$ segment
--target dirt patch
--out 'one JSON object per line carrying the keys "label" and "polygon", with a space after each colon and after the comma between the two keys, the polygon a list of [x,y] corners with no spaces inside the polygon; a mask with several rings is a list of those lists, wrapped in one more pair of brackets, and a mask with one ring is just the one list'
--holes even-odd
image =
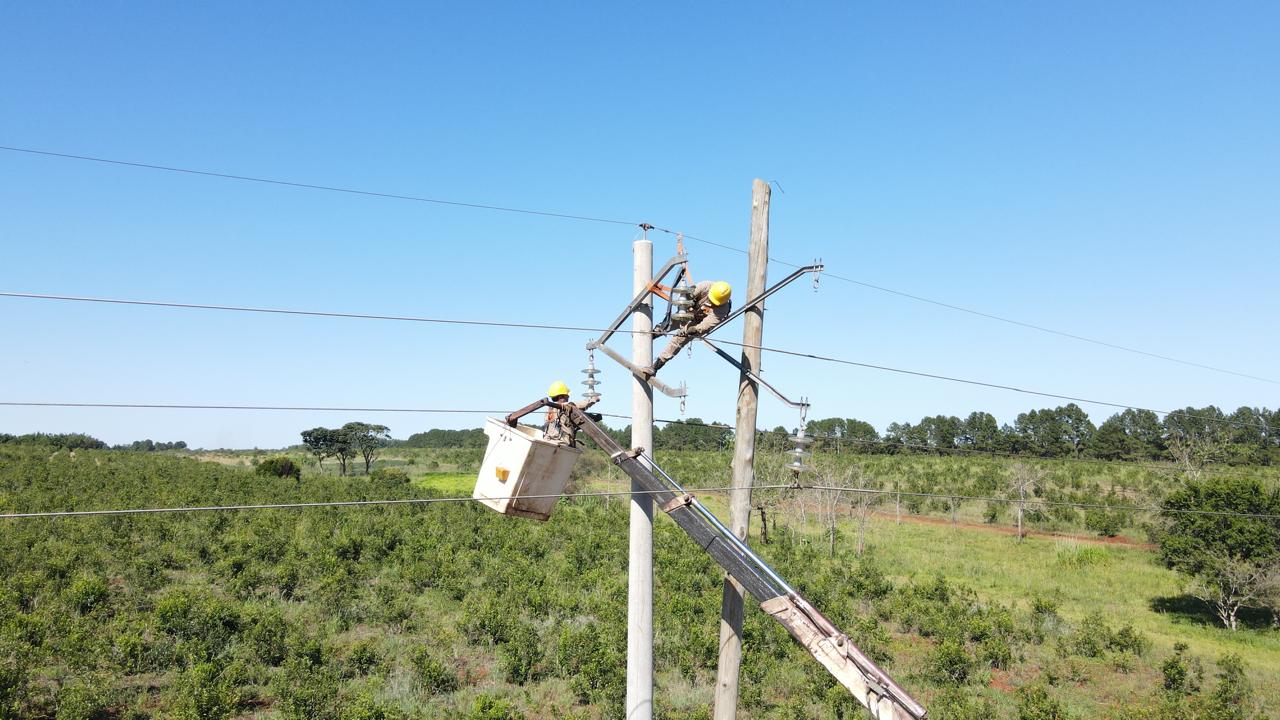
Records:
{"label": "dirt patch", "polygon": [[[1066,540],[1081,543],[1127,547],[1146,550],[1155,550],[1156,545],[1119,537],[1104,537],[1032,530],[1024,530],[1024,536]],[[1016,528],[963,521],[953,523],[949,519],[936,517],[909,515],[903,514],[900,519],[904,522],[941,526],[951,526],[971,530],[976,530],[1012,536],[1016,535]],[[873,515],[880,518],[897,519],[896,515],[892,513],[877,512]]]}

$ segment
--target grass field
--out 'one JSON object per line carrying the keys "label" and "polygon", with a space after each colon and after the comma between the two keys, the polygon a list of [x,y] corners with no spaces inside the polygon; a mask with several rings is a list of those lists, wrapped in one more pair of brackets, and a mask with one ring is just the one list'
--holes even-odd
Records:
{"label": "grass field", "polygon": [[[1152,551],[1122,547],[1103,547],[1032,538],[1019,543],[1009,536],[977,530],[905,523],[897,526],[892,519],[872,519],[869,551],[899,579],[941,576],[974,588],[981,596],[995,602],[1027,608],[1034,597],[1046,597],[1058,603],[1062,617],[1076,623],[1095,611],[1117,624],[1128,622],[1151,638],[1153,656],[1159,659],[1171,654],[1175,641],[1189,644],[1191,653],[1209,662],[1227,652],[1240,654],[1247,662],[1254,685],[1274,717],[1280,717],[1280,630],[1263,626],[1230,632],[1214,624],[1214,619],[1183,596],[1183,581],[1177,574],[1158,565]],[[1150,690],[1146,683],[1159,681],[1157,676],[1144,677],[1142,673],[1118,674],[1108,668],[1085,668],[1091,679],[1064,687],[1073,707],[1089,718],[1102,706],[1122,701],[1126,694]],[[1041,665],[1029,664],[1024,674],[1044,671],[1055,659],[1047,656]]]}
{"label": "grass field", "polygon": [[475,486],[476,478],[473,473],[440,472],[414,476],[412,483],[416,488],[435,491],[453,496],[469,496]]}

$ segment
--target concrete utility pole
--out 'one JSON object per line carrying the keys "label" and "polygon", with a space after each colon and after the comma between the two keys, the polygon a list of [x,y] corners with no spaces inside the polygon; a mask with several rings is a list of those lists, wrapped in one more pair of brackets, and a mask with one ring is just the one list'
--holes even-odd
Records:
{"label": "concrete utility pole", "polygon": [[[632,494],[630,510],[630,539],[629,548],[626,719],[631,720],[650,720],[653,711],[653,501],[649,494]],[[643,449],[652,456],[653,450],[653,391],[649,384],[633,376],[632,424],[631,447]],[[652,303],[651,298],[637,308],[633,316],[633,340],[632,363],[638,367],[650,366],[653,358]],[[649,288],[653,281],[653,244],[647,238],[633,242],[633,295]],[[643,490],[633,478],[631,488],[634,493]]]}
{"label": "concrete utility pole", "polygon": [[[730,496],[730,528],[740,539],[747,540],[751,493],[750,488],[754,481],[755,434],[758,403],[758,384],[743,371],[740,375],[735,436],[735,449],[732,466],[732,489]],[[742,653],[743,587],[730,577],[726,575],[723,588],[719,647],[720,651],[714,709],[714,720],[735,720],[737,711],[739,676]],[[739,296],[749,300],[766,290],[770,188],[767,182],[756,179],[753,184],[747,292]],[[763,315],[763,304],[744,313],[744,346],[741,358],[742,366],[759,374],[760,369]]]}

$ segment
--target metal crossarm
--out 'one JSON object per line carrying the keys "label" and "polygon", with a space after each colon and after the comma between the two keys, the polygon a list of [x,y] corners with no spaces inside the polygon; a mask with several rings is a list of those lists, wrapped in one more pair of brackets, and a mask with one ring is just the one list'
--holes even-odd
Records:
{"label": "metal crossarm", "polygon": [[[878,667],[843,633],[779,575],[742,540],[641,450],[626,450],[575,405],[565,404],[571,418],[657,505],[735,580],[760,603],[761,609],[779,621],[869,712],[875,720],[924,720],[928,712],[886,673]],[[522,415],[555,403],[543,399],[507,416],[507,423],[513,423]]]}
{"label": "metal crossarm", "polygon": [[785,404],[793,408],[807,410],[809,403],[802,401],[794,401],[783,395],[780,391],[764,380],[755,372],[703,337],[699,337],[701,341],[713,350],[722,358],[746,374],[753,380],[766,388]]}
{"label": "metal crossarm", "polygon": [[654,291],[655,286],[659,285],[674,268],[679,267],[683,273],[689,259],[685,254],[673,256],[654,276],[653,283],[647,288],[638,293],[624,310],[597,339],[588,343],[587,348],[589,350],[604,346],[612,336],[622,325],[648,298]]}
{"label": "metal crossarm", "polygon": [[738,310],[734,311],[721,322],[705,334],[710,335],[718,329],[727,325],[734,319],[751,309],[759,305],[767,298],[806,273],[819,273],[825,266],[819,262],[799,268],[785,278],[742,305]]}

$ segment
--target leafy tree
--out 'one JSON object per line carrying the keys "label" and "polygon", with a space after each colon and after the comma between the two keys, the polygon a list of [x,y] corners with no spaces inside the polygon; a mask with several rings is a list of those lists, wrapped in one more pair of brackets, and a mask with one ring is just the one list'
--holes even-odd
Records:
{"label": "leafy tree", "polygon": [[341,431],[352,448],[362,456],[364,462],[366,475],[370,470],[371,466],[390,439],[388,427],[384,425],[355,422],[349,422],[342,427]]}
{"label": "leafy tree", "polygon": [[1075,457],[1080,457],[1085,449],[1092,441],[1096,432],[1096,428],[1082,409],[1073,402],[1063,407],[1056,408],[1055,411],[1065,429],[1065,439],[1071,448]]}
{"label": "leafy tree", "polygon": [[860,441],[864,443],[874,443],[880,440],[879,434],[871,424],[865,421],[851,418],[845,418],[844,437],[852,441]]}
{"label": "leafy tree", "polygon": [[1166,565],[1192,578],[1194,594],[1212,606],[1225,627],[1236,630],[1240,608],[1267,602],[1280,582],[1280,519],[1248,515],[1280,515],[1280,490],[1267,490],[1258,480],[1238,477],[1218,477],[1191,482],[1165,499],[1166,525],[1159,537],[1161,556]]}
{"label": "leafy tree", "polygon": [[1149,410],[1127,409],[1108,418],[1098,429],[1094,436],[1091,451],[1097,457],[1110,460],[1125,460],[1156,459],[1162,457],[1165,451],[1164,430],[1157,415]]}
{"label": "leafy tree", "polygon": [[323,427],[318,427],[301,432],[302,440],[309,453],[315,456],[318,464],[322,468],[323,459],[336,455],[335,447],[339,440],[338,431]]}
{"label": "leafy tree", "polygon": [[990,413],[974,411],[964,420],[961,432],[961,445],[978,450],[988,451],[996,449],[1000,442],[1000,429],[995,418]]}

